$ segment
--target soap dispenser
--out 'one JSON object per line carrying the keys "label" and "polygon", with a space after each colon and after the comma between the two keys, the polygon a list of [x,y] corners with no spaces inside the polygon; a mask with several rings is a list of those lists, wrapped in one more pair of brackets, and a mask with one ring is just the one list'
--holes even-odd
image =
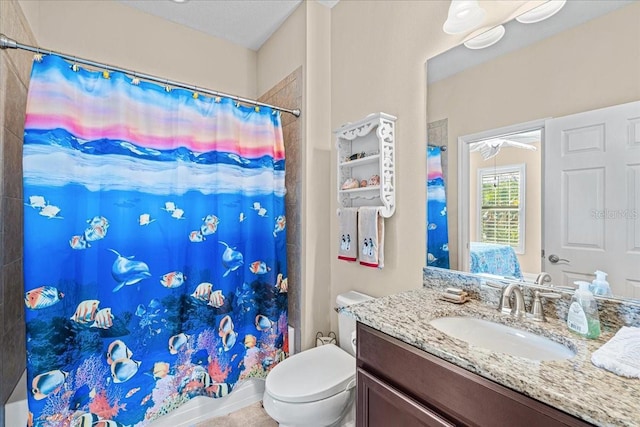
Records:
{"label": "soap dispenser", "polygon": [[600,326],[597,303],[592,293],[589,289],[590,283],[585,281],[578,281],[574,284],[579,285],[572,298],[567,317],[567,325],[569,329],[586,338],[595,339],[599,337],[601,331]]}
{"label": "soap dispenser", "polygon": [[595,272],[596,278],[592,282],[591,288],[594,295],[607,296],[611,296],[612,294],[609,284],[606,279],[607,273],[599,270]]}

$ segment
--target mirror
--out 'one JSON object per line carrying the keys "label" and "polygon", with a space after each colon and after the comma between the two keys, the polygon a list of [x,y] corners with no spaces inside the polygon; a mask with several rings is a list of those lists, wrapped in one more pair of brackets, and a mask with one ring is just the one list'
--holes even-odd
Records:
{"label": "mirror", "polygon": [[[526,223],[538,222],[539,231],[524,230],[524,243],[499,243],[502,247],[510,246],[518,259],[525,282],[535,281],[539,272],[564,264],[563,248],[545,248],[545,230],[550,230],[549,211],[561,209],[560,205],[546,202],[548,182],[544,181],[547,148],[550,141],[544,130],[549,120],[638,101],[640,95],[640,2],[596,0],[592,1],[568,1],[562,10],[547,20],[532,24],[524,24],[514,20],[505,24],[505,37],[493,46],[479,50],[471,50],[461,45],[427,61],[428,152],[440,152],[440,159],[445,191],[436,187],[428,189],[427,265],[435,265],[447,252],[451,270],[472,271],[468,243],[482,241],[483,232],[477,232],[478,216],[486,215],[471,198],[479,198],[482,186],[469,184],[471,174],[476,181],[482,168],[489,179],[495,179],[502,166],[525,164],[526,185],[537,184],[541,196],[528,198],[533,190],[526,188]],[[626,279],[610,281],[615,296],[640,299],[640,257],[631,267],[601,265],[595,260],[588,271],[552,275],[552,283],[557,286],[581,279],[591,281],[596,268]],[[536,146],[536,150],[516,148],[505,143],[494,158],[482,159],[482,152],[476,144],[483,140],[516,137],[536,130],[540,131],[540,142],[525,141]],[[581,214],[593,217],[604,216],[605,233],[617,221],[606,217],[613,210],[640,230],[640,212],[622,210],[604,204]],[[429,243],[431,233],[442,226],[433,219],[438,215],[448,217],[448,231],[435,246]],[[446,196],[446,208],[432,209],[428,204],[435,200]],[[433,173],[433,160],[428,157],[429,182],[439,184]],[[572,193],[569,197],[579,203],[583,194],[598,193],[589,189],[582,193]],[[539,155],[539,166],[530,166],[530,155]],[[640,123],[628,132],[637,132],[635,139],[640,145]],[[479,166],[471,169],[474,156],[480,155]],[[550,263],[549,255],[556,255],[560,262]],[[584,223],[583,218],[574,217],[567,220]],[[630,253],[640,254],[631,244]],[[622,236],[622,240],[632,241],[633,237]],[[497,257],[503,263],[507,254]],[[516,203],[515,209],[523,207]]]}

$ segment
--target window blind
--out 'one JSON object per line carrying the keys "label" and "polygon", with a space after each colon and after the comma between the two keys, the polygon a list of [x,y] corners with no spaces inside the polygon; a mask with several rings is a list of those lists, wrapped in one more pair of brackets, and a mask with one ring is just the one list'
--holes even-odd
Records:
{"label": "window blind", "polygon": [[482,199],[481,210],[481,234],[482,242],[504,244],[516,247],[520,246],[520,199],[521,195],[520,186],[521,175],[519,170],[510,170],[495,172],[483,172],[481,176]]}

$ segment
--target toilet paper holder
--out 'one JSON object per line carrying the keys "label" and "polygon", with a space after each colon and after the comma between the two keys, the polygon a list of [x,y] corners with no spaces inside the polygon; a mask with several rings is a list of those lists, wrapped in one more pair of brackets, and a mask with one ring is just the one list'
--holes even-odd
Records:
{"label": "toilet paper holder", "polygon": [[322,332],[318,331],[316,335],[316,347],[318,347],[322,345],[331,344],[337,345],[337,337],[335,333],[331,331],[325,336]]}

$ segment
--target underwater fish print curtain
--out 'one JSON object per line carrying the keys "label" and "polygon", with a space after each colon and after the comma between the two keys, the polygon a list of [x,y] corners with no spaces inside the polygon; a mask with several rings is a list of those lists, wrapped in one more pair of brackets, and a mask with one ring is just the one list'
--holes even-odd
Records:
{"label": "underwater fish print curtain", "polygon": [[24,136],[24,276],[26,315],[29,424],[36,426],[144,426],[198,395],[218,398],[228,395],[247,378],[262,377],[287,355],[287,282],[284,195],[285,156],[279,113],[268,108],[247,107],[230,100],[150,83],[123,74],[85,70],[54,55],[37,56],[32,69]]}
{"label": "underwater fish print curtain", "polygon": [[448,269],[450,267],[449,260],[448,237],[447,204],[444,179],[442,167],[442,151],[440,147],[428,146],[427,153],[427,171],[428,175],[427,186],[427,266],[434,266]]}

